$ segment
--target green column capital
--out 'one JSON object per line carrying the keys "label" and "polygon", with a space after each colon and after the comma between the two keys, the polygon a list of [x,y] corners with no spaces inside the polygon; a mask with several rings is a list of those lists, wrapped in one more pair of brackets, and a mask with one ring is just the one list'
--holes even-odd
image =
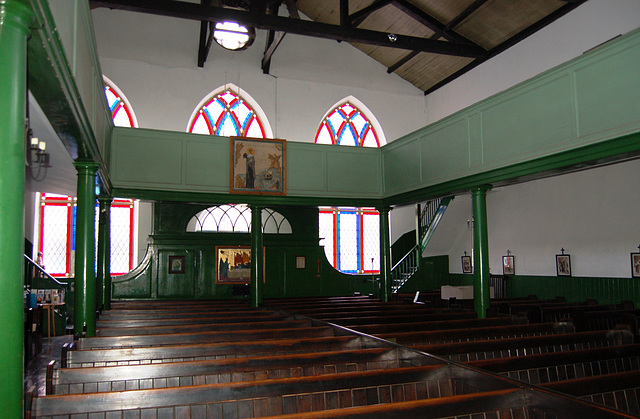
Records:
{"label": "green column capital", "polygon": [[95,174],[99,168],[99,164],[95,162],[91,161],[86,161],[78,160],[73,162],[73,164],[77,170],[78,174]]}
{"label": "green column capital", "polygon": [[28,35],[30,31],[30,27],[34,21],[35,15],[29,4],[29,2],[25,0],[0,0],[0,29],[6,25],[12,26],[22,31],[24,35]]}
{"label": "green column capital", "polygon": [[482,194],[487,192],[493,188],[493,186],[489,184],[484,184],[475,187],[471,189],[471,191],[473,195]]}

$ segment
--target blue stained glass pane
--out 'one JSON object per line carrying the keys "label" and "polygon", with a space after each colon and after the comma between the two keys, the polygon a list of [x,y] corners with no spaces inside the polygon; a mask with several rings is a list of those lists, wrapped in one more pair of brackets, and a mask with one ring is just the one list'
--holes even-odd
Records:
{"label": "blue stained glass pane", "polygon": [[77,207],[74,205],[72,209],[72,227],[71,236],[72,234],[71,241],[71,250],[75,252],[76,246],[76,236],[77,216]]}
{"label": "blue stained glass pane", "polygon": [[331,121],[329,120],[327,120],[325,126],[328,127],[329,130],[333,139],[334,138],[336,137],[336,130]]}
{"label": "blue stained glass pane", "polygon": [[347,123],[341,127],[341,131],[338,135],[338,145],[356,146],[358,145],[357,138],[357,134],[354,130],[351,124]]}
{"label": "blue stained glass pane", "polygon": [[365,134],[367,129],[369,126],[368,122],[366,122],[359,132],[358,137],[360,140],[360,142],[361,144],[364,137],[364,133]]}
{"label": "blue stained glass pane", "polygon": [[350,273],[357,273],[360,268],[359,263],[359,251],[360,247],[359,243],[360,229],[360,225],[359,218],[356,212],[347,210],[338,213],[337,231],[338,235],[337,240],[337,247],[338,269],[343,272]]}
{"label": "blue stained glass pane", "polygon": [[249,114],[242,123],[242,129],[243,133],[246,129],[246,128],[251,120],[253,115]]}

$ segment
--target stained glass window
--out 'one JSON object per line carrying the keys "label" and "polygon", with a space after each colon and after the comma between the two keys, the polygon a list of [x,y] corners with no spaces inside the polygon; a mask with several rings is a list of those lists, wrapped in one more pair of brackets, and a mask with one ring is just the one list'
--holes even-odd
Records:
{"label": "stained glass window", "polygon": [[[380,261],[379,222],[379,213],[373,208],[337,208],[330,207],[319,209],[319,233],[327,258],[332,265],[341,272],[357,274],[379,272]],[[364,105],[360,103],[353,97],[349,97],[330,110],[321,122],[316,134],[315,143],[369,147],[379,147],[385,143],[383,138],[373,126],[377,124]]]}
{"label": "stained glass window", "polygon": [[[43,253],[43,259],[46,272],[55,277],[68,277],[74,275],[75,237],[76,215],[76,198],[68,196],[52,194],[42,194],[40,200],[40,224],[39,251]],[[129,272],[133,268],[134,258],[133,234],[134,204],[132,199],[114,199],[111,208],[111,274],[115,276]],[[98,205],[96,205],[96,242],[98,233],[97,224]]]}
{"label": "stained glass window", "polygon": [[315,142],[322,144],[330,144],[371,147],[380,147],[381,144],[377,133],[369,120],[356,106],[349,102],[345,102],[337,107],[329,113],[322,121],[316,135]]}
{"label": "stained glass window", "polygon": [[[247,233],[251,231],[251,208],[244,204],[220,205],[208,208],[201,211],[193,217],[192,217],[187,226],[187,232],[222,232]],[[284,216],[277,212],[268,208],[264,208],[261,213],[262,225],[262,229],[263,233],[280,234],[291,234],[292,232],[290,223]]]}
{"label": "stained glass window", "polygon": [[188,132],[195,133],[222,136],[244,136],[258,138],[266,138],[264,125],[253,108],[248,102],[230,89],[227,89],[222,92],[214,95],[199,108],[189,125]]}
{"label": "stained glass window", "polygon": [[132,109],[123,93],[107,78],[103,76],[103,80],[105,85],[105,94],[107,99],[107,103],[112,116],[113,122],[115,126],[126,127],[137,127],[137,121]]}

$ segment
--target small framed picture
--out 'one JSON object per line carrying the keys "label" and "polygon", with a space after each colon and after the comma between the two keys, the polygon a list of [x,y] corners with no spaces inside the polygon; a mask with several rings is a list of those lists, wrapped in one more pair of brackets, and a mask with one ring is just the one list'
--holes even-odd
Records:
{"label": "small framed picture", "polygon": [[462,272],[465,273],[472,273],[473,271],[472,269],[471,256],[466,255],[461,257],[462,265]]}
{"label": "small framed picture", "polygon": [[305,269],[306,261],[306,260],[305,256],[296,256],[296,268],[299,269]]}
{"label": "small framed picture", "polygon": [[515,273],[514,256],[510,255],[506,256],[502,256],[503,267],[503,275],[514,275]]}
{"label": "small framed picture", "polygon": [[632,277],[640,277],[640,253],[631,253],[631,265]]}
{"label": "small framed picture", "polygon": [[571,276],[571,264],[570,255],[566,254],[562,254],[560,255],[556,255],[556,260],[557,276]]}
{"label": "small framed picture", "polygon": [[185,274],[185,256],[169,256],[168,273],[171,274]]}

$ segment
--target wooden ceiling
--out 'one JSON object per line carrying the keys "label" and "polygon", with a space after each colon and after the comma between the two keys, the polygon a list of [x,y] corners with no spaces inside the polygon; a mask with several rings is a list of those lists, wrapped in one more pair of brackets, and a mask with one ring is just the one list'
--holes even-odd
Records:
{"label": "wooden ceiling", "polygon": [[[428,94],[503,51],[579,6],[584,0],[372,0],[203,0],[200,4],[174,0],[118,0],[108,1],[90,0],[92,7],[107,7],[201,21],[200,51],[197,64],[204,67],[210,43],[212,23],[227,19],[269,31],[268,40],[261,65],[264,72],[268,73],[271,58],[285,33],[293,33],[348,42],[385,66],[388,73],[394,73]],[[312,20],[300,19],[299,12]]]}

